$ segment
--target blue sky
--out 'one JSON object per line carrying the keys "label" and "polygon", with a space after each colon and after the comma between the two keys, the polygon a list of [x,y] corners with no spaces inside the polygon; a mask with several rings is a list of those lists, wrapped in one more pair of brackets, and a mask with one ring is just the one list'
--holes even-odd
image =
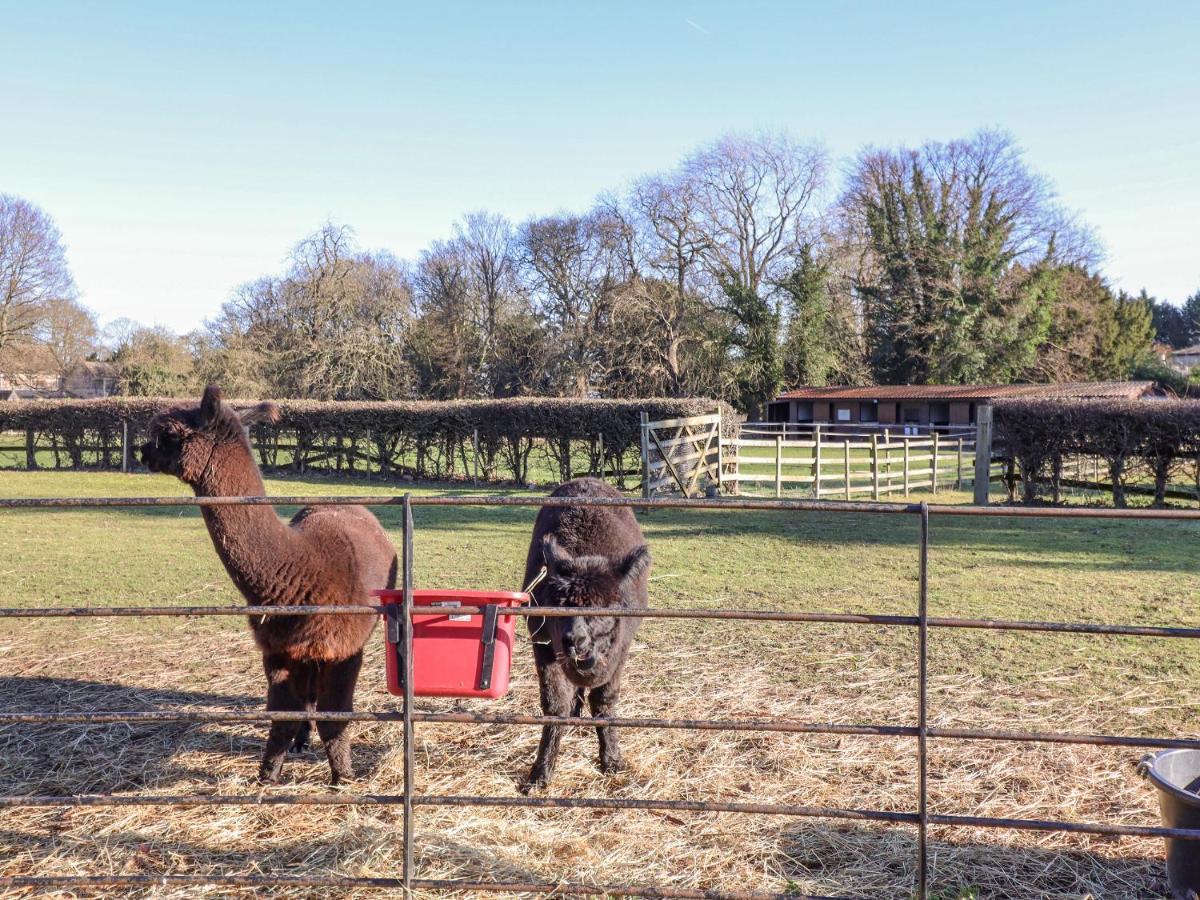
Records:
{"label": "blue sky", "polygon": [[62,230],[83,300],[105,320],[125,316],[186,331],[214,314],[236,284],[279,268],[291,245],[329,218],[353,226],[362,244],[410,257],[466,211],[485,207],[514,217],[586,206],[599,191],[618,188],[640,173],[669,167],[695,146],[729,130],[782,129],[824,142],[841,159],[864,146],[954,138],[986,126],[1009,129],[1026,149],[1029,163],[1054,181],[1064,202],[1096,227],[1108,253],[1103,269],[1117,285],[1179,301],[1200,287],[1200,6],[1194,2],[1132,3],[783,3],[288,3],[6,3],[0,7],[0,191],[21,195],[47,209]]}

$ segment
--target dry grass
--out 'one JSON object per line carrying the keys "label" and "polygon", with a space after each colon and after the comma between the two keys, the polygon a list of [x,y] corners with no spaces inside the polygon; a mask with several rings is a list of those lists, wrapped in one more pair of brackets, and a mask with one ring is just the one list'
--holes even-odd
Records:
{"label": "dry grass", "polygon": [[[722,889],[789,890],[872,898],[909,896],[914,881],[915,835],[910,827],[717,813],[419,807],[416,815],[418,876],[429,878],[556,880]],[[774,716],[808,721],[910,723],[915,720],[914,635],[905,629],[657,620],[644,624],[630,664],[624,715],[692,718]],[[136,873],[396,876],[401,859],[400,808],[239,807],[13,808],[0,824],[0,874]],[[1129,667],[1140,651],[1117,639],[1079,638],[933,633],[932,725],[1091,731],[1195,731],[1194,653],[1175,641],[1141,671]],[[875,737],[629,730],[623,734],[628,771],[608,778],[596,772],[594,735],[577,729],[566,737],[554,795],[744,801],[899,810],[916,808],[914,741]],[[216,619],[102,620],[17,621],[0,636],[0,693],[4,710],[257,709],[262,703],[262,678],[249,636],[238,623]],[[139,793],[256,794],[262,724],[162,724],[0,728],[0,794]],[[1153,793],[1132,773],[1138,750],[933,740],[929,799],[933,812],[1158,824]],[[932,830],[933,895],[939,898],[1146,898],[1166,896],[1159,841],[967,829]],[[677,517],[647,519],[651,544],[660,550],[655,589],[659,605],[908,609],[909,579],[857,589],[863,570],[827,571],[815,587],[809,569],[786,581],[787,563],[738,597],[681,579],[698,541],[720,549],[706,562],[707,583],[746,577],[732,561],[746,535],[709,524],[685,530]],[[419,725],[416,731],[417,793],[513,796],[534,754],[536,730],[501,726]],[[357,725],[355,794],[402,792],[399,724]],[[430,521],[418,559],[440,584],[470,568],[459,584],[502,584],[487,566],[464,554],[476,518],[456,529],[449,520]],[[934,583],[967,596],[966,574],[1011,558],[1007,529],[998,544],[973,543],[944,529],[935,552]],[[1036,600],[1089,582],[1073,557],[1054,578],[1049,563],[1064,550],[1058,545],[1033,548],[1024,589]],[[522,637],[509,696],[496,703],[462,701],[466,709],[524,713],[537,710],[536,680]],[[1195,576],[1167,569],[1141,605],[1193,597],[1190,609],[1147,609],[1150,621],[1194,619]],[[170,589],[175,602],[228,602],[201,537],[178,556],[208,567],[191,589]],[[326,793],[328,768],[318,750],[288,763],[278,793]],[[359,689],[360,709],[398,709],[384,690],[378,632]],[[101,519],[98,527],[169,524],[190,536],[198,522],[159,515]],[[229,888],[152,888],[139,896],[251,896]],[[821,530],[784,535],[815,554],[840,538]],[[1090,583],[1141,584],[1136,571],[1098,566]],[[851,559],[888,555],[872,534],[856,530]],[[527,521],[504,518],[505,552],[517,559]],[[996,596],[990,609],[1036,617],[1015,596]],[[39,523],[21,518],[23,541],[37,544]],[[326,897],[326,890],[289,889],[270,896]],[[4,601],[48,599],[26,587]],[[421,709],[455,709],[454,701],[423,700]],[[1122,608],[1104,619],[1147,620]],[[690,557],[675,558],[673,547],[691,540]],[[949,608],[974,615],[976,599]],[[81,577],[78,598],[93,594]]]}
{"label": "dry grass", "polygon": [[[615,882],[732,889],[762,886],[869,897],[903,896],[913,880],[914,839],[912,829],[760,816],[623,811],[419,808],[417,858],[421,877]],[[14,809],[0,832],[4,874],[177,873],[257,873],[393,875],[399,870],[399,808],[232,807],[173,810],[137,808]],[[555,795],[752,801],[905,810],[916,804],[911,739],[742,733],[626,731],[627,772],[610,778],[596,774],[594,736],[573,730],[554,787]],[[671,624],[647,624],[630,665],[631,715],[696,716],[696,697],[704,698],[702,714],[736,717],[772,715],[830,722],[912,721],[912,679],[890,651],[822,655],[782,642],[776,660],[758,660],[753,652],[733,666],[707,665],[691,644],[672,650]],[[0,681],[10,709],[224,709],[257,707],[260,684],[248,636],[233,639],[228,629],[193,621],[158,636],[132,636],[113,622],[59,625],[57,639],[67,658]],[[0,774],[8,794],[258,792],[255,776],[262,726],[171,724],[0,729]],[[1154,823],[1150,797],[1130,770],[1137,753],[1110,749],[937,741],[932,744],[931,808],[935,811]],[[955,829],[934,831],[934,888],[956,898],[975,885],[981,897],[1163,897],[1158,842]],[[534,730],[491,726],[424,725],[416,730],[419,793],[514,795],[537,742]],[[399,725],[360,726],[355,750],[362,793],[401,792]],[[954,719],[1005,728],[1010,722],[991,713],[995,685],[978,678],[944,676],[933,684],[935,708],[953,697]],[[326,791],[327,767],[318,753],[288,762],[285,784],[270,792]],[[363,709],[395,708],[381,684],[382,661],[375,646],[360,693]],[[518,667],[510,697],[487,708],[516,712],[537,708],[533,673]],[[229,660],[200,681],[163,677],[184,657]],[[1088,729],[1086,711],[1067,721],[1056,713],[1024,719],[1032,727]],[[803,672],[796,680],[778,678],[782,659]],[[839,628],[817,635],[825,647],[839,639]],[[453,702],[426,700],[421,708],[453,709]],[[292,890],[288,896],[319,896],[321,891]]]}

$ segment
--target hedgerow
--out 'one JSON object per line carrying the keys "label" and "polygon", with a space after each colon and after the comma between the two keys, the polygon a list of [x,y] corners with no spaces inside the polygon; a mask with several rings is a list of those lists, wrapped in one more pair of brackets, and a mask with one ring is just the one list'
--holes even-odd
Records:
{"label": "hedgerow", "polygon": [[[449,479],[471,475],[477,463],[482,479],[527,482],[530,456],[537,451],[551,458],[563,478],[570,477],[582,443],[586,448],[588,472],[608,467],[624,473],[626,456],[639,448],[641,412],[654,420],[708,414],[721,407],[730,419],[733,410],[717,401],[703,398],[614,400],[583,400],[559,398],[517,398],[482,401],[346,402],[279,400],[280,420],[275,426],[255,426],[252,438],[264,469],[273,470],[354,472],[388,477],[405,476],[424,479]],[[39,451],[52,453],[55,467],[120,467],[122,434],[128,423],[131,445],[137,446],[151,418],[160,410],[196,400],[112,397],[103,399],[12,401],[0,405],[0,431],[26,434],[25,465],[37,465]]]}
{"label": "hedgerow", "polygon": [[1112,488],[1114,506],[1126,507],[1129,479],[1144,472],[1154,482],[1154,505],[1163,506],[1170,476],[1185,462],[1200,463],[1200,400],[1163,400],[1123,401],[1004,400],[994,403],[995,443],[996,450],[1019,464],[1025,502],[1033,502],[1047,484],[1058,498],[1064,458],[1092,456],[1105,460]]}

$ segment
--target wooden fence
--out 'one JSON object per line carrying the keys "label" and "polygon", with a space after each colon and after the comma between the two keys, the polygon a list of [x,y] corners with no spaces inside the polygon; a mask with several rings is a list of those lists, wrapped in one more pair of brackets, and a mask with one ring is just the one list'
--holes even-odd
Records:
{"label": "wooden fence", "polygon": [[642,492],[644,498],[677,493],[688,498],[709,492],[710,487],[720,490],[722,468],[721,413],[717,412],[709,415],[675,418],[651,422],[644,412],[641,421],[641,442],[643,477]]}
{"label": "wooden fence", "polygon": [[[781,433],[773,438],[731,438],[722,442],[722,482],[728,492],[741,493],[744,485],[753,488],[767,487],[778,497],[798,489],[812,497],[851,499],[868,495],[874,500],[891,493],[946,489],[960,490],[975,481],[975,438],[964,434],[950,437],[937,433],[922,438],[892,433],[886,429],[877,434],[813,439],[785,439]],[[1003,471],[999,464],[988,465],[989,477],[999,477]]]}

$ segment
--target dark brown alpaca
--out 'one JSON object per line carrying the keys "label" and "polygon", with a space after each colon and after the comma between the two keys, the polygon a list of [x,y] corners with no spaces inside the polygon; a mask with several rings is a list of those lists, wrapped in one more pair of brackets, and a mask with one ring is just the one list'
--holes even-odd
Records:
{"label": "dark brown alpaca", "polygon": [[[394,547],[376,518],[362,506],[305,507],[287,524],[268,506],[207,506],[201,510],[217,553],[237,587],[251,605],[366,605],[374,602],[370,591],[395,586],[397,559]],[[266,709],[273,711],[351,711],[363,647],[375,624],[374,615],[265,616],[250,618],[251,629],[262,654],[267,683]],[[197,496],[264,496],[266,491],[247,438],[246,425],[258,421],[276,421],[279,411],[269,402],[239,413],[223,402],[220,389],[209,385],[197,407],[180,406],[157,415],[150,424],[141,459],[151,471],[174,475],[193,488]],[[265,781],[278,781],[288,748],[302,749],[309,735],[307,722],[274,722],[270,729],[258,777]],[[348,723],[316,719],[316,726],[327,753],[334,785],[353,776]]]}
{"label": "dark brown alpaca", "polygon": [[[629,507],[542,507],[536,520],[526,563],[526,584],[531,583],[545,564],[548,576],[533,591],[533,604],[543,606],[646,609],[647,585],[651,559],[640,528]],[[586,696],[593,717],[612,717],[620,694],[623,667],[640,618],[582,617],[528,618],[539,678],[541,706],[545,716],[580,716]],[[547,786],[553,776],[563,727],[545,726],[526,789]],[[583,478],[564,483],[550,496],[621,498],[620,492],[598,479]],[[606,773],[619,771],[622,761],[615,727],[598,727],[600,769]]]}

